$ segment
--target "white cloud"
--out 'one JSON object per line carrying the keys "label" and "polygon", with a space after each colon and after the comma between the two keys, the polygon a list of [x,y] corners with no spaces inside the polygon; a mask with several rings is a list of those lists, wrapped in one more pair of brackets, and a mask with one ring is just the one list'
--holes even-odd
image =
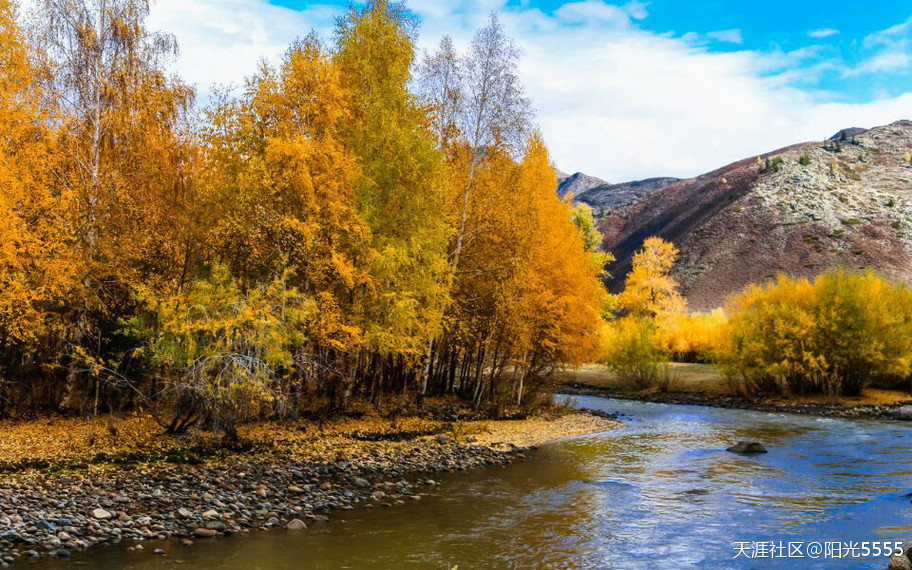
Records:
{"label": "white cloud", "polygon": [[175,69],[184,79],[198,87],[203,99],[214,84],[241,85],[244,77],[254,73],[261,58],[276,62],[291,42],[315,29],[325,38],[340,10],[336,7],[313,5],[302,11],[288,9],[259,0],[159,0],[153,3],[148,22],[149,28],[174,34],[179,41],[180,53]]}
{"label": "white cloud", "polygon": [[724,30],[708,33],[707,36],[718,41],[736,44],[742,44],[743,42],[742,32],[738,29],[732,29],[728,30]]}
{"label": "white cloud", "polygon": [[624,27],[630,23],[631,18],[640,19],[647,17],[645,5],[637,2],[623,6],[611,4],[601,0],[584,0],[562,4],[554,13],[555,17],[566,23],[591,25],[605,24],[618,27]]}
{"label": "white cloud", "polygon": [[853,67],[845,71],[844,75],[849,76],[871,73],[908,73],[912,64],[912,16],[905,21],[885,29],[867,35],[862,42],[863,48],[868,51],[869,55]]}
{"label": "white cloud", "polygon": [[846,71],[845,76],[858,75],[864,73],[899,72],[908,70],[912,64],[912,54],[902,50],[887,50],[873,56],[864,60],[856,66]]}
{"label": "white cloud", "polygon": [[912,16],[910,18],[900,23],[883,30],[872,33],[865,37],[864,42],[864,46],[868,48],[880,45],[891,46],[899,41],[903,41],[912,31]]}
{"label": "white cloud", "polygon": [[[557,166],[566,171],[582,171],[613,181],[664,175],[687,176],[699,174],[752,155],[802,141],[824,139],[846,126],[872,126],[910,117],[912,94],[860,104],[831,103],[825,93],[815,92],[802,82],[837,65],[821,59],[821,47],[791,51],[711,53],[705,36],[657,34],[637,29],[636,21],[647,16],[645,3],[634,2],[622,5],[595,0],[570,1],[551,14],[530,8],[507,7],[505,0],[411,0],[411,7],[424,18],[420,47],[433,49],[444,32],[452,35],[458,46],[465,46],[491,10],[500,10],[504,25],[524,51],[522,76],[539,112],[539,123]],[[293,11],[258,0],[160,0],[154,4],[150,26],[177,34],[182,50],[177,70],[205,93],[214,82],[238,84],[254,70],[261,56],[276,61],[292,40],[316,27],[327,38],[338,9],[311,5],[304,11]],[[909,25],[873,34],[867,42],[877,53],[902,41]],[[880,60],[881,69],[894,69],[900,61]]]}
{"label": "white cloud", "polygon": [[828,38],[829,37],[834,36],[840,33],[840,31],[836,29],[830,28],[819,28],[821,29],[812,30],[807,32],[807,36],[811,38],[818,39]]}

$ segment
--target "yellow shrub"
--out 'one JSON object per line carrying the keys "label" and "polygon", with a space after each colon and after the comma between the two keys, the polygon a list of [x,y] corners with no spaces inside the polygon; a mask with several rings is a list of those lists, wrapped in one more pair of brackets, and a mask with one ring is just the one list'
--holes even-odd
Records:
{"label": "yellow shrub", "polygon": [[747,389],[775,389],[792,393],[820,392],[835,395],[856,395],[871,381],[906,378],[912,370],[912,291],[901,285],[895,285],[872,273],[856,274],[840,271],[819,276],[813,283],[807,280],[782,277],[776,282],[761,286],[751,286],[731,300],[728,307],[730,318],[718,352],[726,373],[743,381]]}
{"label": "yellow shrub", "polygon": [[662,365],[667,359],[667,355],[662,350],[658,339],[656,326],[652,319],[646,318],[625,317],[605,325],[602,332],[603,348],[602,362],[623,380],[638,388],[648,388],[660,382],[662,373]]}
{"label": "yellow shrub", "polygon": [[724,333],[724,327],[727,321],[727,317],[723,309],[717,309],[708,313],[679,313],[666,315],[659,319],[657,334],[659,345],[664,352],[671,354],[674,360],[678,362],[706,362],[711,361]]}

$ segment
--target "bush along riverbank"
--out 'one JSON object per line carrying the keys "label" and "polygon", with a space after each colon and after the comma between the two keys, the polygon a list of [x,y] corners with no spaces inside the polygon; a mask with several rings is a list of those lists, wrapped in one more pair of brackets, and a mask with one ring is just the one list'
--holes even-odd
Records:
{"label": "bush along riverbank", "polygon": [[[606,430],[618,426],[615,420],[585,413],[569,412],[516,420],[445,422],[418,418],[339,420],[319,428],[305,423],[251,426],[243,435],[256,441],[249,449],[212,455],[187,462],[173,463],[168,460],[132,463],[137,454],[112,456],[108,462],[86,461],[81,469],[73,455],[58,470],[56,464],[43,469],[30,468],[6,475],[0,482],[0,565],[10,565],[19,558],[66,557],[94,545],[115,544],[142,550],[144,541],[176,539],[190,546],[194,541],[276,528],[300,531],[328,521],[335,511],[362,508],[393,508],[418,499],[439,485],[433,474],[503,464],[526,458],[537,445],[558,438]],[[271,433],[268,446],[262,442],[265,431]],[[165,551],[150,545],[158,555]]]}
{"label": "bush along riverbank", "polygon": [[847,405],[843,403],[793,402],[749,397],[738,395],[705,392],[645,391],[620,390],[615,388],[595,386],[583,383],[570,382],[561,386],[560,392],[569,395],[585,395],[627,400],[669,404],[706,406],[722,408],[814,415],[833,417],[882,419],[912,421],[912,399],[886,404],[871,404]]}

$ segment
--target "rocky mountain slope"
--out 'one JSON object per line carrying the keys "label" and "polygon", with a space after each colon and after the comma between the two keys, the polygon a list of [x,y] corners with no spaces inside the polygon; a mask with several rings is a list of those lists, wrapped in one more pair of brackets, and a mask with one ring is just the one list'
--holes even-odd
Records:
{"label": "rocky mountain slope", "polygon": [[605,184],[594,186],[579,194],[574,194],[574,201],[578,203],[585,203],[598,213],[632,205],[637,201],[650,195],[655,191],[680,181],[680,179],[667,177],[661,177],[616,184]]}
{"label": "rocky mountain slope", "polygon": [[749,283],[770,280],[780,273],[811,277],[831,268],[874,269],[896,280],[912,280],[912,155],[912,121],[902,121],[865,131],[858,129],[844,130],[825,143],[803,143],[747,159],[692,179],[681,181],[657,190],[629,206],[616,210],[599,221],[606,250],[614,252],[618,260],[611,268],[613,277],[608,287],[618,291],[629,268],[631,257],[645,238],[655,234],[676,243],[682,253],[674,271],[693,310],[702,310],[721,305],[727,296]]}
{"label": "rocky mountain slope", "polygon": [[557,193],[562,198],[568,194],[572,194],[574,203],[584,203],[590,206],[597,213],[621,207],[629,206],[656,191],[680,180],[676,178],[653,178],[616,184],[612,184],[596,177],[590,176],[580,172],[570,175],[558,172],[558,184]]}
{"label": "rocky mountain slope", "polygon": [[575,200],[581,194],[592,188],[610,184],[603,180],[580,172],[570,175],[558,172],[558,184],[557,193],[562,198],[569,193],[573,195]]}

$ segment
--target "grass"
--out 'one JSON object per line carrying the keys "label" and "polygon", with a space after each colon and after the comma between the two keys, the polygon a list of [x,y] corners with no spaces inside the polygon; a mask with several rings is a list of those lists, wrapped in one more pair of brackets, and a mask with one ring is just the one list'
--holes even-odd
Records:
{"label": "grass", "polygon": [[[725,394],[729,393],[728,385],[716,366],[708,364],[671,363],[672,379],[668,387],[669,391],[702,393],[711,394]],[[577,383],[594,387],[622,391],[627,391],[630,387],[606,366],[598,364],[589,364],[581,367],[577,370],[567,372],[562,376],[561,381],[569,383]]]}
{"label": "grass", "polygon": [[[672,378],[667,391],[674,392],[700,394],[708,396],[733,395],[729,385],[716,366],[709,364],[671,363]],[[865,389],[861,396],[844,396],[834,399],[822,394],[788,397],[769,397],[764,400],[772,404],[835,404],[847,407],[865,405],[895,405],[912,400],[912,395],[902,390],[870,387]],[[592,387],[620,392],[636,393],[638,390],[633,389],[604,365],[590,364],[581,367],[577,370],[567,372],[560,378],[563,383],[574,383]],[[655,387],[648,391],[657,391]]]}

